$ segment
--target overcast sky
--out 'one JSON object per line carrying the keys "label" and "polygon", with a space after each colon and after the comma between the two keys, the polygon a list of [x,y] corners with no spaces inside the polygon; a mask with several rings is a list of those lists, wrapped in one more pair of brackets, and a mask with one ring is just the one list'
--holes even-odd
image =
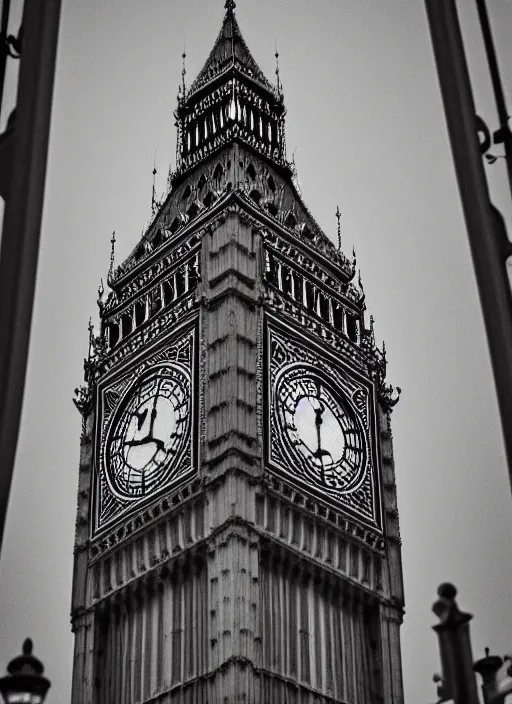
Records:
{"label": "overcast sky", "polygon": [[[336,205],[342,212],[342,244],[349,253],[355,245],[369,310],[374,315],[377,339],[387,341],[389,381],[403,388],[402,398],[392,415],[404,567],[406,614],[401,635],[407,704],[423,704],[436,699],[431,675],[440,668],[431,608],[439,582],[452,580],[458,587],[461,607],[471,612],[474,658],[482,656],[485,645],[499,655],[512,650],[511,498],[483,324],[450,153],[423,0],[237,0],[237,18],[252,53],[270,80],[274,77],[274,43],[277,39],[286,106],[288,157],[294,153],[304,200],[327,235],[336,239]],[[188,82],[195,77],[211,48],[222,22],[224,0],[64,0],[63,7],[39,270],[22,425],[0,570],[0,671],[29,634],[53,684],[47,702],[69,702],[73,644],[69,616],[80,431],[80,418],[72,403],[73,389],[82,382],[82,362],[87,350],[87,321],[97,319],[97,286],[108,270],[111,231],[117,230],[119,261],[130,252],[150,217],[153,159],[158,169],[157,190],[162,192],[175,154],[174,110],[185,40]],[[478,111],[494,130],[498,125],[473,0],[458,0]],[[512,1],[488,0],[505,86],[512,86]],[[512,220],[503,159],[487,169],[495,203],[506,213],[510,233]],[[20,0],[13,0],[14,11],[19,13]]]}

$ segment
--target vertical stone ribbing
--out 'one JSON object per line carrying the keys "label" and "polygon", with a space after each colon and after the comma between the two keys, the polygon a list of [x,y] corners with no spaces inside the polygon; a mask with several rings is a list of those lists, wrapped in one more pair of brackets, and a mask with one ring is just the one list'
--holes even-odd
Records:
{"label": "vertical stone ribbing", "polygon": [[250,224],[235,210],[227,212],[212,228],[204,243],[206,254],[205,289],[206,307],[202,314],[208,318],[206,326],[207,344],[205,405],[207,450],[205,458],[212,466],[224,462],[226,467],[232,465],[232,461],[226,458],[236,451],[244,463],[252,464],[252,457],[259,457],[256,416],[256,365],[257,351],[256,258],[254,235]]}

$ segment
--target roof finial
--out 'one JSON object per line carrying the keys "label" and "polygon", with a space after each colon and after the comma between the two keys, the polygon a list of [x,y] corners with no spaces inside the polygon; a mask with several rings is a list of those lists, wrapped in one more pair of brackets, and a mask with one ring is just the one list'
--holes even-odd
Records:
{"label": "roof finial", "polygon": [[234,0],[226,0],[224,8],[231,14],[236,6],[236,4]]}
{"label": "roof finial", "polygon": [[94,327],[92,323],[92,319],[90,316],[88,325],[89,337],[88,357],[88,361],[92,360],[91,359],[93,349],[94,333]]}
{"label": "roof finial", "polygon": [[116,242],[115,229],[112,234],[111,243],[110,265],[108,275],[108,279],[109,281],[113,279],[114,272],[115,258],[115,244]]}
{"label": "roof finial", "polygon": [[152,172],[153,176],[152,193],[152,202],[151,206],[152,210],[152,215],[154,215],[158,205],[156,200],[155,193],[155,178],[157,173],[156,166],[156,153],[155,151],[154,160],[154,167]]}
{"label": "roof finial", "polygon": [[184,42],[184,47],[182,57],[182,79],[181,90],[182,98],[183,102],[185,100],[186,88],[185,78],[186,74],[186,67],[185,63],[186,57],[186,47]]}
{"label": "roof finial", "polygon": [[335,215],[337,218],[338,223],[337,227],[338,241],[338,250],[341,250],[341,228],[340,223],[341,213],[339,209],[339,206],[337,204],[337,209]]}
{"label": "roof finial", "polygon": [[276,67],[275,72],[276,76],[277,88],[278,94],[281,95],[282,93],[282,85],[280,80],[279,63],[279,55],[277,45],[277,40],[275,40],[275,49]]}

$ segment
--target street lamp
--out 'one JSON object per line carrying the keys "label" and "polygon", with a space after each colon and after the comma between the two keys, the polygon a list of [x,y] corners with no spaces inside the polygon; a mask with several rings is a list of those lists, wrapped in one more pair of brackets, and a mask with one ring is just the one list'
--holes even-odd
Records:
{"label": "street lamp", "polygon": [[0,692],[6,704],[42,704],[44,700],[51,683],[43,674],[44,668],[42,663],[32,653],[33,644],[31,639],[27,638],[23,644],[23,654],[16,657],[8,664],[7,669],[9,674],[0,679]]}

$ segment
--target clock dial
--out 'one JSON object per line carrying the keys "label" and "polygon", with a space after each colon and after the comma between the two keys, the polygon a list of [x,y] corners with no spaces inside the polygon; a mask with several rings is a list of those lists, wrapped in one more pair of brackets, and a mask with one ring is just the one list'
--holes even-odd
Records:
{"label": "clock dial", "polygon": [[276,380],[274,407],[285,452],[291,465],[297,468],[309,482],[326,489],[348,492],[358,487],[363,480],[366,463],[366,449],[365,436],[361,426],[347,399],[329,383],[328,379],[322,375],[312,366],[292,364],[284,369]]}
{"label": "clock dial", "polygon": [[149,495],[170,481],[176,470],[190,433],[190,382],[188,374],[176,365],[167,364],[153,368],[139,378],[130,388],[118,405],[107,430],[105,461],[105,472],[111,491],[121,499],[135,499]]}

